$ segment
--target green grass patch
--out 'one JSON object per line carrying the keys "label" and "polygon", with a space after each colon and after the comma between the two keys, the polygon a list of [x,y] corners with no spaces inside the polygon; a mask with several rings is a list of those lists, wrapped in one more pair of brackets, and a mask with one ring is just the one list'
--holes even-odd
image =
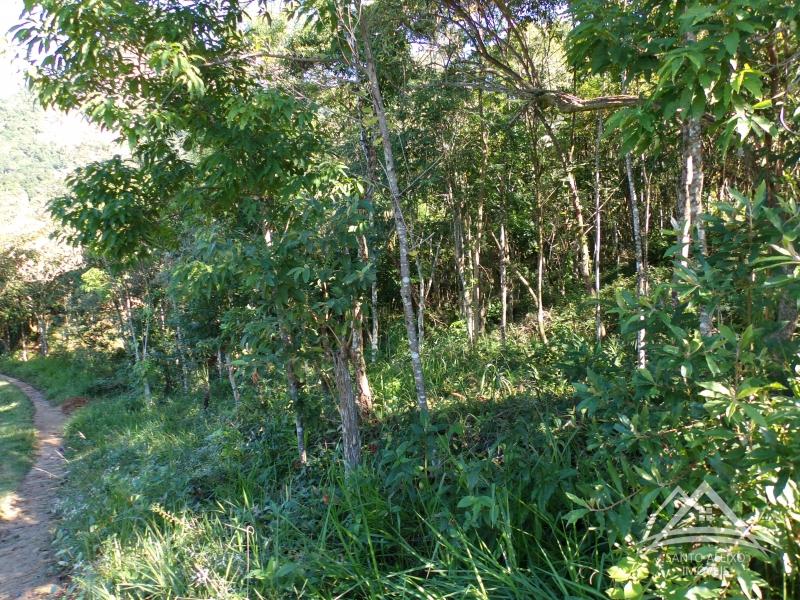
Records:
{"label": "green grass patch", "polygon": [[136,392],[100,399],[74,415],[67,427],[65,443],[70,464],[60,504],[62,522],[56,539],[63,560],[74,566],[75,588],[89,597],[175,598],[180,597],[269,598],[533,598],[601,598],[606,579],[596,564],[593,541],[558,517],[572,508],[558,488],[571,488],[584,442],[565,454],[564,443],[582,438],[566,415],[572,394],[555,363],[561,353],[538,345],[518,330],[504,347],[496,338],[485,337],[473,349],[457,327],[429,335],[426,363],[433,402],[429,426],[421,424],[416,414],[404,343],[396,353],[387,352],[372,369],[377,418],[363,425],[365,468],[348,480],[342,471],[335,403],[320,389],[308,386],[305,397],[311,463],[306,469],[297,465],[293,421],[280,379],[265,379],[259,390],[248,386],[238,410],[228,396],[226,381],[215,381],[209,410],[202,410],[202,396],[158,397],[150,407]]}
{"label": "green grass patch", "polygon": [[35,430],[33,422],[34,408],[29,399],[16,387],[4,381],[0,381],[0,514],[2,514],[5,500],[15,489],[33,464],[33,454],[35,439]]}
{"label": "green grass patch", "polygon": [[[336,403],[322,385],[308,377],[301,399],[310,461],[304,468],[296,460],[294,423],[280,372],[265,370],[258,385],[243,385],[241,405],[233,404],[227,380],[213,372],[209,408],[204,410],[203,393],[166,397],[156,383],[152,402],[145,402],[136,384],[123,393],[107,394],[75,414],[66,427],[68,476],[59,493],[60,524],[56,537],[60,560],[69,565],[76,595],[89,598],[363,599],[528,599],[603,598],[616,585],[625,545],[639,539],[652,504],[667,494],[673,482],[655,483],[642,502],[643,487],[675,448],[699,448],[693,438],[662,444],[661,420],[670,424],[667,434],[680,431],[660,409],[658,400],[633,395],[646,384],[619,373],[632,359],[621,339],[611,335],[600,349],[556,320],[552,325],[552,341],[545,347],[524,327],[511,327],[506,345],[489,335],[470,346],[459,323],[426,337],[424,359],[431,400],[430,418],[422,421],[414,408],[414,390],[401,326],[386,325],[389,342],[370,372],[376,407],[373,417],[362,422],[363,467],[346,479],[342,469]],[[796,579],[762,569],[772,579],[772,589],[795,589]],[[603,400],[590,416],[575,408],[581,398]],[[657,590],[646,597],[689,597],[686,593],[663,595]],[[57,366],[34,369],[40,375],[54,372]],[[783,486],[794,491],[796,483],[786,476]],[[64,365],[63,357],[38,361]]]}
{"label": "green grass patch", "polygon": [[80,396],[94,397],[119,390],[125,386],[123,376],[117,372],[119,367],[119,357],[105,353],[79,352],[74,354],[53,354],[47,357],[34,356],[25,361],[14,358],[6,358],[0,361],[0,371],[21,379],[41,390],[52,404],[59,405],[69,398]]}

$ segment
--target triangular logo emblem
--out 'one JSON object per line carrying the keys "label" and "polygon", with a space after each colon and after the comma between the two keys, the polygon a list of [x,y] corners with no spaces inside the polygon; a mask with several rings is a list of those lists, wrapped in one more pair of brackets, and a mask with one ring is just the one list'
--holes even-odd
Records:
{"label": "triangular logo emblem", "polygon": [[[753,532],[748,524],[738,517],[719,495],[707,482],[702,482],[691,495],[687,495],[680,486],[676,487],[667,498],[649,518],[644,536],[640,543],[645,551],[651,550],[661,547],[693,543],[707,543],[718,545],[748,547],[765,553],[768,551],[758,542],[771,543]],[[659,532],[653,532],[659,515],[674,501],[679,507],[667,524]]]}

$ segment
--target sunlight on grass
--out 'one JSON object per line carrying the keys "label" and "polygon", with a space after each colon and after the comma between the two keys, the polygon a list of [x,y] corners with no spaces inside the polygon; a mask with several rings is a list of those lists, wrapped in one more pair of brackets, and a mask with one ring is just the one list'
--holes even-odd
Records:
{"label": "sunlight on grass", "polygon": [[14,491],[33,463],[33,452],[35,437],[35,430],[33,424],[34,408],[30,401],[24,394],[11,384],[0,381],[0,519],[4,513],[4,506],[10,494]]}
{"label": "sunlight on grass", "polygon": [[107,391],[117,385],[112,376],[116,365],[105,360],[97,361],[94,355],[76,355],[54,354],[46,358],[36,355],[25,361],[17,360],[7,357],[0,360],[0,371],[21,379],[42,390],[52,404],[59,405],[69,398],[86,396],[94,397]]}

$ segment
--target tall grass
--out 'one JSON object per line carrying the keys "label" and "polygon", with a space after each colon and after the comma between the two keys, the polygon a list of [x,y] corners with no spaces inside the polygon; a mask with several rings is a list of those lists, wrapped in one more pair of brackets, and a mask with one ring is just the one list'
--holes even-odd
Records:
{"label": "tall grass", "polygon": [[58,405],[68,398],[92,396],[119,391],[125,386],[125,373],[120,371],[123,356],[117,355],[82,351],[76,353],[56,352],[47,357],[33,355],[26,361],[21,360],[19,356],[7,356],[0,360],[0,372],[15,376],[41,389],[52,403]]}
{"label": "tall grass", "polygon": [[33,456],[35,437],[35,431],[33,423],[34,407],[28,398],[14,386],[4,381],[0,381],[0,519],[4,516],[8,499],[33,464]]}
{"label": "tall grass", "polygon": [[[150,405],[133,392],[104,396],[72,416],[65,439],[70,474],[60,496],[57,541],[61,563],[72,575],[75,595],[88,598],[300,598],[495,599],[602,598],[614,584],[607,573],[622,556],[610,533],[613,528],[630,530],[632,514],[608,512],[608,528],[597,528],[575,518],[575,499],[591,497],[606,472],[614,482],[614,466],[605,454],[598,460],[598,442],[614,425],[579,418],[575,411],[569,368],[614,368],[626,357],[618,344],[609,339],[601,355],[588,353],[581,338],[561,330],[546,349],[530,339],[523,329],[515,329],[505,346],[491,336],[470,347],[457,328],[428,336],[425,357],[433,402],[429,420],[422,422],[414,410],[413,386],[403,343],[396,354],[385,352],[370,371],[376,398],[376,417],[363,423],[364,467],[347,477],[341,469],[335,404],[322,387],[306,386],[310,463],[302,467],[295,459],[294,427],[279,374],[262,379],[259,388],[247,387],[238,408],[227,395],[227,381],[214,381],[211,406],[205,411],[200,396],[157,397]],[[623,509],[624,488],[620,482],[620,499],[607,505]],[[637,460],[633,449],[621,462]]]}
{"label": "tall grass", "polygon": [[[580,443],[570,416],[570,391],[557,367],[558,353],[532,344],[521,329],[504,346],[491,337],[470,348],[456,328],[429,336],[426,367],[435,404],[429,422],[421,423],[413,409],[413,388],[403,351],[385,356],[370,370],[377,400],[376,419],[363,423],[366,460],[362,469],[346,479],[336,445],[335,406],[313,387],[317,411],[310,464],[301,468],[295,461],[293,430],[279,381],[265,381],[259,390],[248,389],[238,410],[225,395],[223,381],[216,385],[209,411],[194,397],[159,398],[153,408],[133,393],[110,395],[90,404],[71,419],[65,440],[70,472],[58,509],[62,520],[57,536],[60,561],[73,573],[75,592],[93,598],[532,598],[601,597],[604,586],[603,556],[591,534],[566,524],[559,516],[570,509],[560,490],[577,474],[577,451],[567,452],[568,439]],[[63,357],[30,361],[16,371],[61,397],[91,388],[87,370],[74,377],[74,387],[65,386]]]}

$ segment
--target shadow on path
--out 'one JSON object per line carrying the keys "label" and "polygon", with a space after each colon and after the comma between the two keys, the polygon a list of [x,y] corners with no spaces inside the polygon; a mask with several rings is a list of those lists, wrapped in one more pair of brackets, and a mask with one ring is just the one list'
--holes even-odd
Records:
{"label": "shadow on path", "polygon": [[60,451],[62,430],[65,418],[62,412],[49,404],[41,393],[30,385],[8,376],[0,375],[0,379],[16,386],[29,397],[35,407],[34,423],[36,428],[36,461],[9,502],[7,511],[0,515],[0,600],[31,600],[50,597],[59,587],[51,545],[52,514],[57,486],[65,471],[65,462]]}

